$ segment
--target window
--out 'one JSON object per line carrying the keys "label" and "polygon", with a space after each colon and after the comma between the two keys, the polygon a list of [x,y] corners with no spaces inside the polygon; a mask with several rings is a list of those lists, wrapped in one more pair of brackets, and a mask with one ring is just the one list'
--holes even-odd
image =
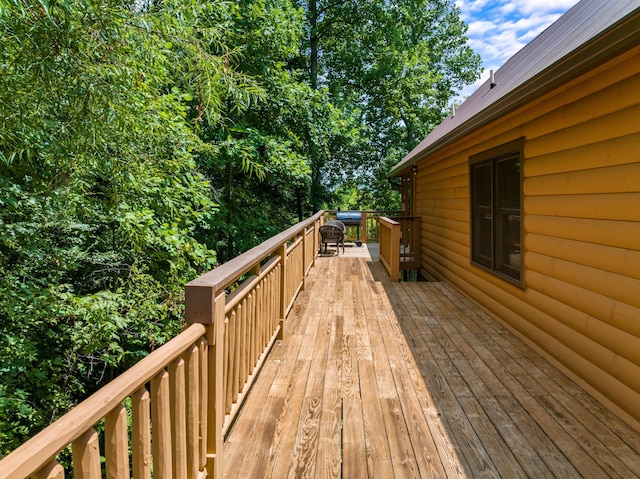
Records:
{"label": "window", "polygon": [[502,146],[474,156],[470,158],[471,216],[471,228],[472,262],[506,279],[520,283],[521,278],[521,165],[523,139]]}

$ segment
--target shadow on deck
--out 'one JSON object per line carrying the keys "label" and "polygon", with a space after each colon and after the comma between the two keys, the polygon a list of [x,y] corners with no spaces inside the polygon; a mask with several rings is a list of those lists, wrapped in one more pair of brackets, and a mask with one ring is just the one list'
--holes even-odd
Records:
{"label": "shadow on deck", "polygon": [[576,477],[640,477],[640,435],[458,291],[446,282],[390,283],[380,263],[372,260],[367,248],[347,247],[347,253],[338,257],[319,256],[285,324],[285,339],[276,343],[227,439],[224,456],[224,478],[267,478],[304,477],[314,478],[487,477],[519,478]]}

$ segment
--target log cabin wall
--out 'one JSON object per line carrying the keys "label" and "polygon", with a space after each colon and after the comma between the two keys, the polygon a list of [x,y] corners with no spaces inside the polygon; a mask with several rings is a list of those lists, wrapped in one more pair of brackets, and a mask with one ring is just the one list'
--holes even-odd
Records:
{"label": "log cabin wall", "polygon": [[[581,380],[637,428],[640,415],[640,47],[634,49],[419,162],[416,189],[416,214],[422,217],[422,274],[428,278],[447,279],[472,297],[497,318],[519,333]],[[522,168],[523,194],[523,287],[516,286],[470,263],[470,236],[469,157],[521,138],[525,138]]]}

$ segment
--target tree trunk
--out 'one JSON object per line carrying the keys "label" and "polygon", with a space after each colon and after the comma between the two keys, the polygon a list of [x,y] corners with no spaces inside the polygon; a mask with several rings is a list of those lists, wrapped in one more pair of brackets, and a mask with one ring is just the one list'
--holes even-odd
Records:
{"label": "tree trunk", "polygon": [[310,32],[310,71],[310,85],[313,90],[317,90],[318,70],[319,40],[317,25],[318,21],[317,0],[309,0],[308,5],[309,10]]}
{"label": "tree trunk", "polygon": [[[232,211],[233,203],[233,171],[231,159],[227,161],[227,225],[232,225],[233,215]],[[233,233],[230,227],[227,232],[227,260],[233,259],[234,255]]]}
{"label": "tree trunk", "polygon": [[[310,48],[309,69],[309,79],[311,88],[315,91],[318,87],[318,66],[319,46],[318,17],[317,0],[308,0],[308,10],[310,29],[310,33],[309,44]],[[314,146],[310,133],[307,131],[307,137],[309,149],[309,154],[311,166],[311,178],[310,201],[313,212],[317,211],[320,206],[320,192],[322,188],[320,177],[320,168],[318,154]]]}

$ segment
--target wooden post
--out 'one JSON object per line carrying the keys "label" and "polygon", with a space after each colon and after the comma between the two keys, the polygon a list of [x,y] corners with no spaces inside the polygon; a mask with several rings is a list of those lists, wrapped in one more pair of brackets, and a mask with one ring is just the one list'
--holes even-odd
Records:
{"label": "wooden post", "polygon": [[208,324],[206,338],[208,347],[206,368],[207,372],[207,398],[202,398],[206,406],[206,417],[202,419],[206,426],[207,433],[204,441],[206,450],[206,467],[208,478],[217,479],[222,478],[223,466],[223,430],[225,413],[224,408],[224,387],[223,380],[225,312],[226,294],[224,290],[217,295],[213,286],[204,286],[188,285],[185,289],[185,318],[188,323],[201,323]]}
{"label": "wooden post", "polygon": [[366,244],[368,240],[368,230],[367,232],[368,227],[367,212],[363,211],[361,215],[360,238],[363,244]]}
{"label": "wooden post", "polygon": [[390,275],[390,281],[397,282],[400,278],[400,253],[402,233],[400,223],[385,217],[380,217],[380,259],[383,265]]}
{"label": "wooden post", "polygon": [[305,286],[307,273],[307,251],[308,247],[307,242],[307,228],[305,227],[302,231],[302,270],[301,287],[301,291],[305,290]]}
{"label": "wooden post", "polygon": [[313,224],[314,231],[313,234],[313,255],[312,266],[315,267],[315,263],[319,250],[319,239],[318,237],[319,233],[320,221],[315,221]]}
{"label": "wooden post", "polygon": [[205,338],[198,344],[200,367],[200,382],[201,386],[200,391],[199,416],[200,420],[199,428],[200,440],[199,462],[198,467],[199,471],[205,471],[207,462],[207,447],[208,419],[207,415],[208,411],[208,397],[209,391],[208,380],[209,376],[208,357],[208,343]]}
{"label": "wooden post", "polygon": [[151,479],[151,437],[150,433],[151,429],[150,414],[150,395],[145,386],[134,393],[131,397],[132,420],[131,421],[133,477],[137,479]]}
{"label": "wooden post", "polygon": [[124,406],[120,405],[109,413],[105,418],[105,433],[104,438],[105,444],[106,466],[107,479],[129,479],[129,459],[128,448],[127,425],[127,412]]}
{"label": "wooden post", "polygon": [[207,449],[207,471],[210,478],[217,479],[222,478],[223,468],[223,430],[225,413],[224,408],[224,386],[223,382],[225,306],[226,294],[224,291],[214,298],[213,311],[213,322],[209,327],[207,338],[209,346],[208,360],[209,366],[208,418]]}
{"label": "wooden post", "polygon": [[169,365],[170,385],[171,411],[172,455],[173,459],[172,464],[174,478],[183,477],[187,477],[187,452],[186,448],[187,444],[186,393],[185,362],[183,358],[179,358]]}
{"label": "wooden post", "polygon": [[64,469],[57,461],[53,460],[52,462],[36,473],[33,477],[33,479],[64,479],[65,474]]}
{"label": "wooden post", "polygon": [[389,272],[391,281],[396,282],[400,281],[400,253],[401,241],[402,237],[400,224],[397,223],[391,227],[391,248],[389,262],[390,270]]}
{"label": "wooden post", "polygon": [[187,479],[196,479],[199,471],[200,447],[200,389],[202,385],[200,381],[200,360],[199,347],[195,344],[186,356],[186,392],[187,396],[186,400],[187,454]]}
{"label": "wooden post", "polygon": [[101,479],[100,453],[98,435],[94,429],[90,429],[72,443],[74,477],[80,479]]}
{"label": "wooden post", "polygon": [[166,479],[171,478],[173,474],[172,459],[172,447],[170,384],[169,385],[170,378],[168,373],[163,370],[151,380],[152,440],[152,452],[153,478]]}

